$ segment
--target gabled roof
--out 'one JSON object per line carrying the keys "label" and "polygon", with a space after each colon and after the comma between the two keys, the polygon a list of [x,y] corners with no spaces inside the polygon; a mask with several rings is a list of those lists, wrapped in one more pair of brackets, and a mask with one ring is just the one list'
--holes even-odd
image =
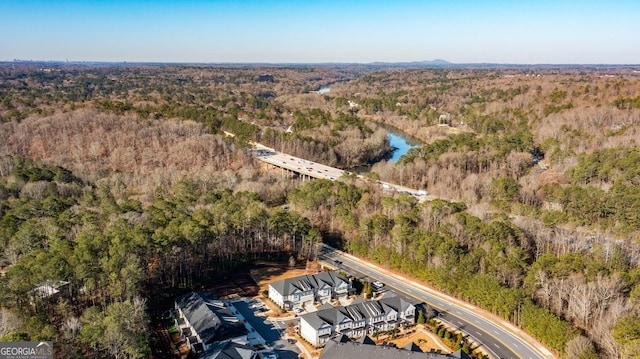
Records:
{"label": "gabled roof", "polygon": [[176,304],[181,310],[192,327],[197,333],[205,344],[245,335],[247,331],[244,324],[240,323],[233,313],[225,306],[224,302],[214,298],[203,292],[191,292],[177,299]]}
{"label": "gabled roof", "polygon": [[210,349],[209,349],[198,358],[201,359],[251,359],[256,353],[252,347],[247,345],[238,343],[228,340],[214,344]]}
{"label": "gabled roof", "polygon": [[270,283],[271,287],[283,296],[288,296],[298,291],[302,291],[317,290],[325,286],[336,287],[343,282],[348,283],[347,279],[339,275],[333,271],[326,271],[311,275],[305,275],[286,279]]}
{"label": "gabled roof", "polygon": [[370,337],[368,335],[364,335],[356,340],[355,341],[361,344],[370,345],[376,345],[375,341]]}
{"label": "gabled roof", "polygon": [[58,280],[58,281],[47,280],[47,281],[40,283],[32,290],[29,293],[40,298],[44,298],[49,297],[55,295],[59,293],[61,288],[65,286],[69,285],[69,282],[65,281]]}
{"label": "gabled roof", "polygon": [[349,337],[343,334],[339,334],[334,340],[344,343],[344,342],[348,342],[350,341]]}
{"label": "gabled roof", "polygon": [[400,295],[396,295],[392,296],[384,296],[378,301],[386,306],[393,308],[396,312],[404,311],[411,306],[415,307],[418,303],[410,300]]}
{"label": "gabled roof", "polygon": [[422,352],[422,351],[418,345],[413,342],[411,342],[409,343],[402,348],[405,350],[415,352]]}
{"label": "gabled roof", "polygon": [[[311,312],[313,313],[308,313],[301,316],[300,315],[300,320],[304,320],[305,321],[316,330],[320,328],[324,325],[331,325],[333,324],[327,322],[325,318],[321,318],[317,313],[319,312]],[[327,309],[330,310],[332,309]]]}
{"label": "gabled roof", "polygon": [[471,357],[460,349],[451,354],[452,359],[453,358],[462,359],[471,359]]}
{"label": "gabled roof", "polygon": [[[393,311],[397,311],[394,307],[394,305],[388,305],[380,301],[369,301],[367,302],[360,302],[343,307],[320,309],[318,311],[306,314],[301,316],[301,320],[305,320],[310,325],[317,329],[321,327],[321,325],[326,324],[333,326],[341,322],[346,318],[352,321],[358,321],[375,317],[385,316]],[[396,300],[398,301],[397,306],[404,302]]]}
{"label": "gabled roof", "polygon": [[471,359],[466,353],[461,352],[464,356],[458,357],[458,352],[451,354],[443,354],[433,352],[429,353],[405,350],[387,346],[378,346],[370,344],[351,341],[345,341],[338,338],[332,338],[327,343],[319,359],[333,359],[356,358],[379,359],[451,359],[455,358],[464,359]]}
{"label": "gabled roof", "polygon": [[363,315],[370,318],[380,316],[384,314],[384,309],[379,301],[370,301],[352,305],[358,308]]}

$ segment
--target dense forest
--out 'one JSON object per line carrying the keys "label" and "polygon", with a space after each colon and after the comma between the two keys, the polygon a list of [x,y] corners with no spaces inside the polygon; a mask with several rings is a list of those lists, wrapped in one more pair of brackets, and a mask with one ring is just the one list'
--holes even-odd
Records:
{"label": "dense forest", "polygon": [[[197,187],[192,181],[180,182],[166,191],[158,188],[152,203],[143,207],[139,201],[128,199],[116,201],[108,186],[96,186],[79,180],[71,172],[60,167],[36,166],[28,160],[6,157],[1,160],[0,198],[2,198],[0,244],[3,254],[4,277],[0,278],[2,307],[0,333],[2,340],[54,340],[65,345],[60,357],[78,357],[91,352],[100,357],[145,357],[149,354],[146,305],[146,298],[158,296],[165,290],[173,292],[178,288],[194,288],[242,262],[260,258],[277,257],[285,253],[307,253],[320,238],[319,232],[311,227],[309,220],[295,213],[265,205],[255,192],[210,191]],[[43,293],[33,290],[43,285],[61,284],[58,300],[52,300],[48,292]]]}
{"label": "dense forest", "polygon": [[[352,253],[412,275],[444,291],[482,307],[523,328],[561,356],[569,358],[634,358],[640,356],[640,157],[636,140],[640,123],[640,74],[631,68],[378,68],[371,66],[228,67],[188,66],[107,66],[21,65],[0,67],[0,288],[0,339],[52,339],[64,344],[62,356],[146,357],[149,353],[148,302],[159,290],[185,291],[240,263],[266,257],[310,256],[312,245],[324,239]],[[338,182],[318,181],[303,183],[266,171],[250,156],[247,140],[254,140],[291,154],[343,168],[375,162],[366,182],[347,177]],[[381,124],[392,126],[423,141],[398,163],[382,160],[391,150]],[[422,202],[403,194],[383,193],[375,184],[375,178],[428,190],[433,197]],[[42,283],[64,283],[61,297],[54,301],[33,294]],[[314,91],[330,84],[330,93]]]}

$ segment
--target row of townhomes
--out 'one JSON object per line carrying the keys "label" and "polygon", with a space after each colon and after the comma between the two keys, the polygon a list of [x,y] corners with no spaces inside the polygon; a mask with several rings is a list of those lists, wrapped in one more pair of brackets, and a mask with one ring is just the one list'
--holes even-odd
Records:
{"label": "row of townhomes", "polygon": [[264,344],[259,336],[253,331],[233,305],[228,302],[217,299],[204,292],[191,292],[175,300],[175,326],[180,330],[182,338],[193,352],[200,354],[199,359],[217,359],[236,358],[247,359],[266,358],[268,353],[259,353],[254,348],[258,345]]}
{"label": "row of townhomes", "polygon": [[341,334],[351,338],[358,338],[380,331],[392,330],[402,325],[415,323],[415,317],[416,305],[407,299],[397,295],[392,295],[373,301],[363,301],[358,298],[355,303],[348,306],[340,307],[322,306],[316,311],[300,316],[300,335],[311,344],[317,347],[324,346],[331,337]]}
{"label": "row of townhomes", "polygon": [[307,304],[312,304],[316,302],[322,303],[326,303],[333,299],[343,298],[352,293],[353,289],[351,281],[333,271],[326,271],[311,275],[305,275],[278,281],[269,284],[269,298],[280,307],[288,311],[294,307],[302,307]]}
{"label": "row of townhomes", "polygon": [[415,344],[411,343],[406,348],[398,348],[386,346],[377,346],[373,340],[367,336],[362,337],[360,340],[352,341],[344,335],[334,337],[328,341],[319,359],[334,359],[355,358],[378,359],[471,359],[471,357],[460,350],[450,354],[445,354],[437,352],[423,352]]}

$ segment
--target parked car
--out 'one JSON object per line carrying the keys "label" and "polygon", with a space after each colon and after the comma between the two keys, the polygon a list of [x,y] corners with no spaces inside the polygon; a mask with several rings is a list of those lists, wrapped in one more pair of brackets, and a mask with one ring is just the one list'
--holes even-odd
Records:
{"label": "parked car", "polygon": [[298,307],[294,307],[293,310],[296,315],[299,315],[305,312],[304,311],[303,309]]}

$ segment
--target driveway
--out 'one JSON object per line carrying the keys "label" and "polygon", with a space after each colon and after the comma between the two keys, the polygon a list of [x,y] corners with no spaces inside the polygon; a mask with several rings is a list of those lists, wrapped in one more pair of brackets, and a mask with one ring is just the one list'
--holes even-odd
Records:
{"label": "driveway", "polygon": [[282,331],[279,326],[276,325],[264,317],[257,316],[255,311],[249,308],[249,304],[244,301],[238,301],[233,303],[233,304],[249,324],[253,327],[256,332],[261,335],[268,345],[273,348],[280,358],[285,359],[297,359],[300,352],[294,343],[290,343],[287,339],[282,339]]}

